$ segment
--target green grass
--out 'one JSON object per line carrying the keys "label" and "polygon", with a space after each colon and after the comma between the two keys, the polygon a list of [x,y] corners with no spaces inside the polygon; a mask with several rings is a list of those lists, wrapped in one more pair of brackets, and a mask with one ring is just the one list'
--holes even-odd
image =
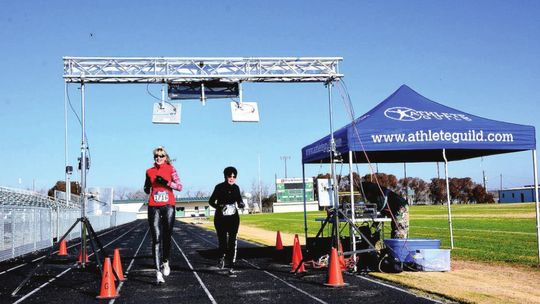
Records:
{"label": "green grass", "polygon": [[[516,264],[528,266],[538,265],[538,260],[535,211],[534,204],[530,203],[520,204],[461,205],[452,205],[452,221],[454,240],[453,258],[489,262]],[[427,238],[440,239],[442,248],[450,248],[450,240],[447,215],[447,206],[410,206],[410,238]],[[242,215],[241,220],[242,225],[255,226],[267,230],[294,233],[304,236],[304,216],[302,212],[290,213]],[[309,236],[314,236],[320,228],[320,223],[315,221],[315,218],[326,217],[326,212],[311,212],[307,213],[308,232]],[[390,229],[386,229],[387,235]]]}

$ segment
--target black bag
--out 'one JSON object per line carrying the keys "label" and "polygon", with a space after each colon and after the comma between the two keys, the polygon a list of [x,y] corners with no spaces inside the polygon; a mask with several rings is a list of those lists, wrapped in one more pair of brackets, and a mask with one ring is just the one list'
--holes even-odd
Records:
{"label": "black bag", "polygon": [[403,264],[399,259],[395,257],[390,253],[388,249],[384,248],[386,249],[384,249],[380,251],[379,260],[379,269],[381,272],[388,273],[399,273],[403,271]]}

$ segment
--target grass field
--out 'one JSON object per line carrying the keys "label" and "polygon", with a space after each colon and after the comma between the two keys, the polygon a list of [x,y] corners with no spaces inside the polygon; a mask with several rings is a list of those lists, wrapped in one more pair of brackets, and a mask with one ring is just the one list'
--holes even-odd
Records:
{"label": "grass field", "polygon": [[[537,265],[538,261],[537,257],[536,224],[534,203],[523,203],[521,204],[460,205],[452,205],[452,219],[454,239],[454,249],[452,253],[452,258],[489,262],[517,264],[529,266]],[[410,206],[410,238],[429,238],[440,239],[442,248],[450,248],[450,241],[447,214],[447,206]],[[284,232],[304,234],[304,213],[292,213],[242,215],[241,220],[242,225],[254,226],[271,231],[279,230]],[[320,227],[320,223],[315,221],[315,218],[326,217],[326,212],[308,212],[307,219],[309,236],[315,236]]]}

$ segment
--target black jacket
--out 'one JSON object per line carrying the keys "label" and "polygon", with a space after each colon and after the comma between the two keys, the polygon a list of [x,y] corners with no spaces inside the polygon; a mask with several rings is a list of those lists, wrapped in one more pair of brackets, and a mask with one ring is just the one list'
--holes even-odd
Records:
{"label": "black jacket", "polygon": [[220,213],[224,205],[230,204],[237,203],[240,208],[243,208],[244,204],[241,196],[240,189],[237,184],[229,185],[226,181],[216,185],[214,190],[209,200],[209,205],[216,209],[216,212]]}

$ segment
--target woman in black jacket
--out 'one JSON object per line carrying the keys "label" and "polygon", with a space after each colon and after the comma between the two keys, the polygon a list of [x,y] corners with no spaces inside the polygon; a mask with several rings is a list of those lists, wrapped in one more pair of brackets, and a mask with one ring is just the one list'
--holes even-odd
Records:
{"label": "woman in black jacket", "polygon": [[217,233],[219,244],[218,253],[219,251],[219,260],[218,267],[222,269],[227,265],[231,272],[236,261],[237,241],[237,234],[240,221],[237,207],[243,209],[245,206],[241,196],[240,189],[236,184],[237,170],[233,167],[226,167],[223,172],[225,181],[216,185],[214,190],[209,200],[209,205],[216,209],[214,217],[214,225]]}

